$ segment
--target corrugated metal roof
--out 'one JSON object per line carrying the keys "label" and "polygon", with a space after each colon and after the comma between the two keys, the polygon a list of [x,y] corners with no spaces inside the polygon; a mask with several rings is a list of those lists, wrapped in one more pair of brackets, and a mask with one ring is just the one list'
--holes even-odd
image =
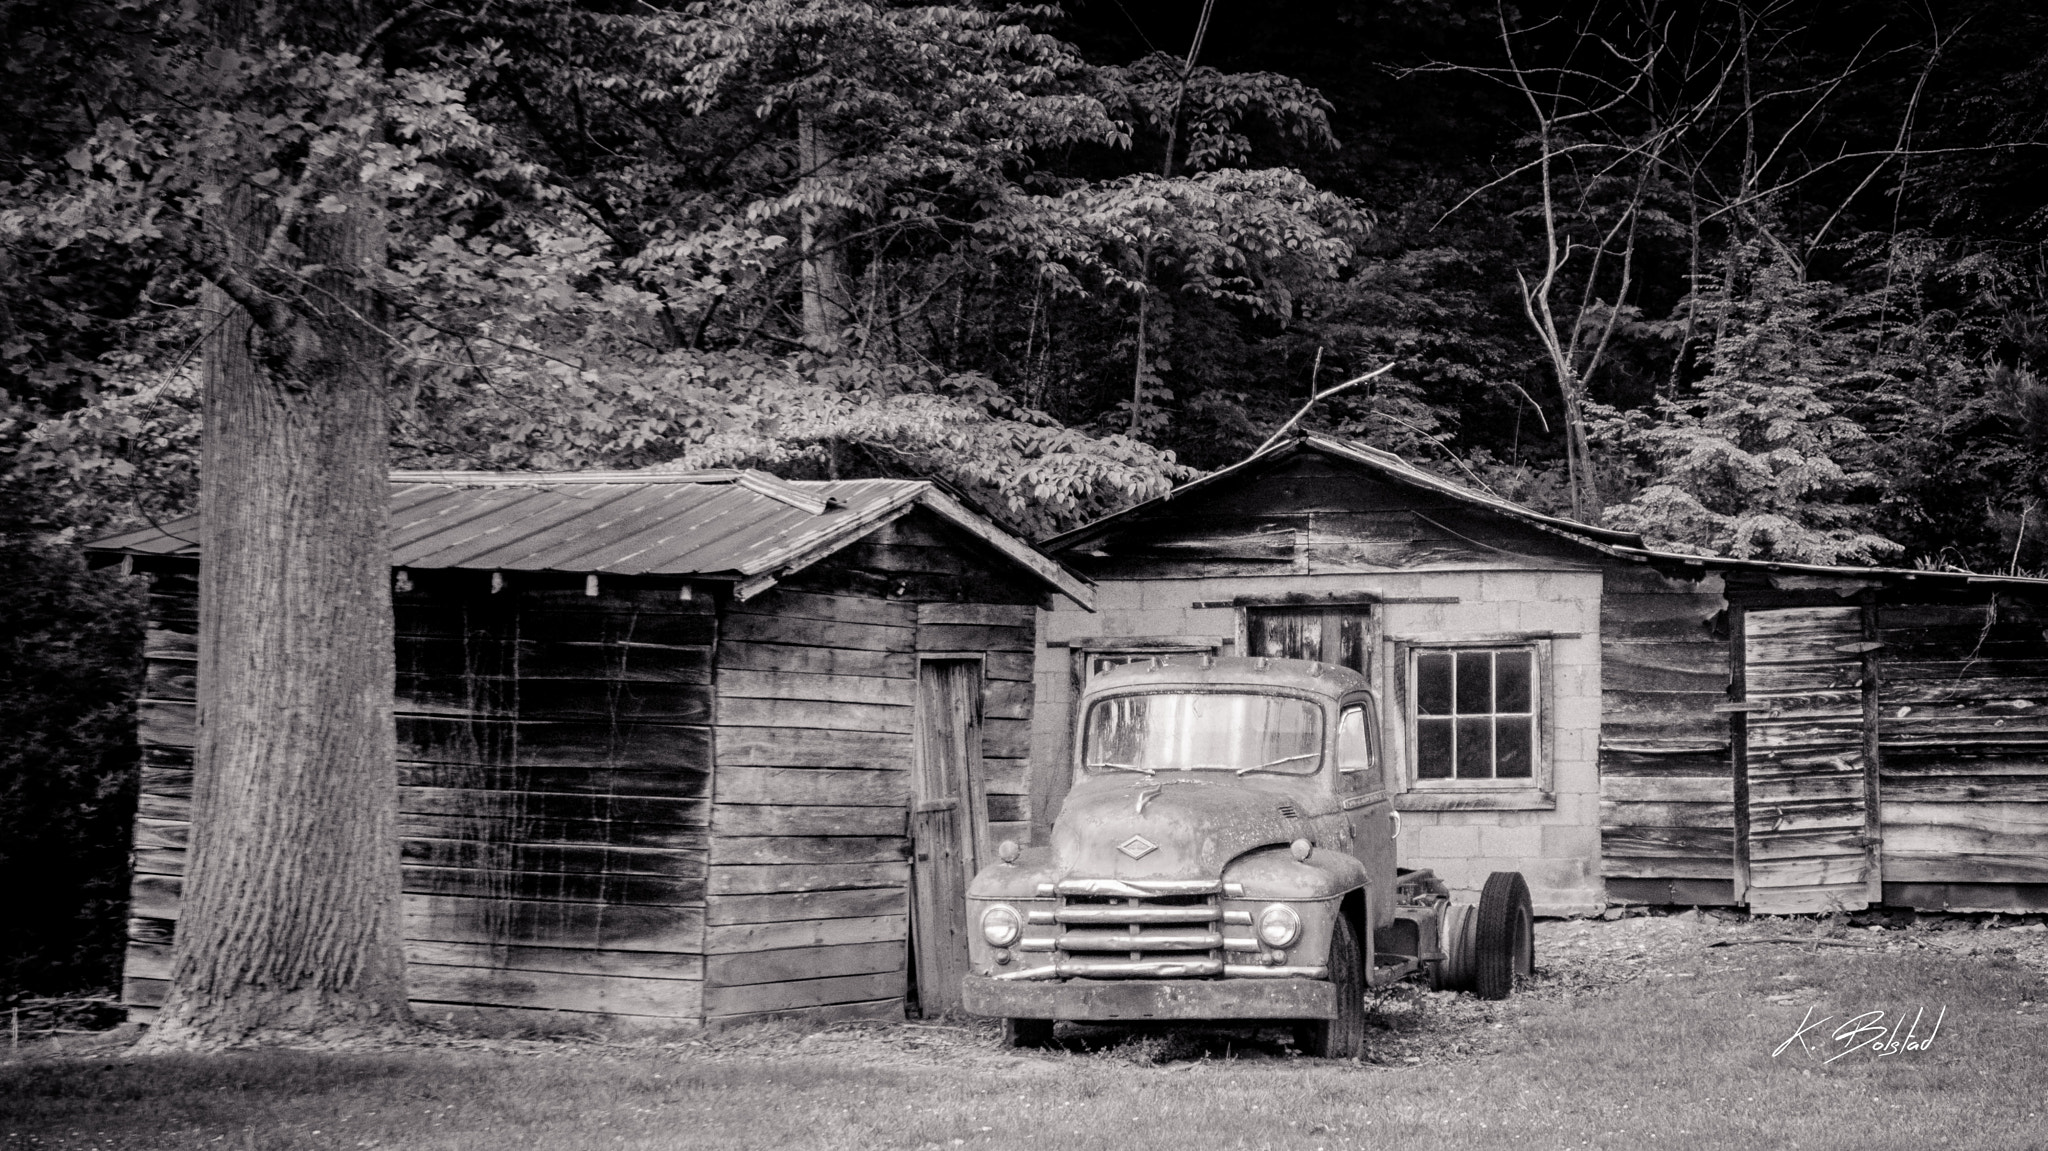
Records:
{"label": "corrugated metal roof", "polygon": [[[668,473],[650,471],[559,473],[398,472],[392,474],[392,564],[397,568],[700,576],[739,579],[749,594],[764,589],[778,575],[816,560],[916,506],[924,506],[968,531],[1058,589],[1086,604],[1087,583],[921,480],[790,481],[752,471]],[[197,556],[197,516],[97,541],[90,547],[97,552],[144,556]]]}

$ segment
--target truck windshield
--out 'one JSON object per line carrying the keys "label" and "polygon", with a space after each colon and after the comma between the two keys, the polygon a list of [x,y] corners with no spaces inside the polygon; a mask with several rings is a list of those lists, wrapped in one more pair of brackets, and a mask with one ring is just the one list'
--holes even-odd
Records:
{"label": "truck windshield", "polygon": [[1215,771],[1311,774],[1320,766],[1322,755],[1322,709],[1307,700],[1283,696],[1243,693],[1188,692],[1123,695],[1095,701],[1088,714],[1082,761],[1087,770],[1105,772]]}

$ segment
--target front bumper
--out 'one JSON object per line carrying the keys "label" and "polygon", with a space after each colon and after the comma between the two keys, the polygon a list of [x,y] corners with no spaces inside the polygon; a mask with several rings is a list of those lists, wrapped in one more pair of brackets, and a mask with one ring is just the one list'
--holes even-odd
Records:
{"label": "front bumper", "polygon": [[1131,980],[1002,981],[970,973],[963,977],[964,1007],[971,1013],[990,1017],[1087,1021],[1270,1019],[1328,1019],[1337,1016],[1334,985],[1325,980],[1298,978],[1277,979]]}

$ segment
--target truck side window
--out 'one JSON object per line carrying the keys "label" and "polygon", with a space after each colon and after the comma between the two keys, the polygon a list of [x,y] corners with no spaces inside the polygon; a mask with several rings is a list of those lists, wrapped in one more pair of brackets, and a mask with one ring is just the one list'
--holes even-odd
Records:
{"label": "truck side window", "polygon": [[1365,709],[1361,705],[1344,708],[1340,718],[1337,740],[1337,761],[1344,787],[1346,791],[1365,792],[1380,790],[1381,783],[1376,766],[1372,761]]}

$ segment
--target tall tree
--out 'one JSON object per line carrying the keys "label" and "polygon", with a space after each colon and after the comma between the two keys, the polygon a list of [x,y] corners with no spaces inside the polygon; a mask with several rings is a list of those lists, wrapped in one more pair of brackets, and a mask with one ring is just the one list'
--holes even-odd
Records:
{"label": "tall tree", "polygon": [[371,286],[385,263],[385,222],[377,197],[359,186],[351,144],[380,135],[383,118],[358,62],[378,21],[367,3],[208,1],[191,33],[204,44],[185,79],[218,110],[194,160],[211,170],[193,185],[189,216],[172,238],[206,282],[201,304],[212,324],[204,344],[198,733],[190,852],[168,998],[144,1045],[156,1050],[220,1047],[277,1034],[384,1027],[407,1019],[399,922],[388,538],[387,357]]}

